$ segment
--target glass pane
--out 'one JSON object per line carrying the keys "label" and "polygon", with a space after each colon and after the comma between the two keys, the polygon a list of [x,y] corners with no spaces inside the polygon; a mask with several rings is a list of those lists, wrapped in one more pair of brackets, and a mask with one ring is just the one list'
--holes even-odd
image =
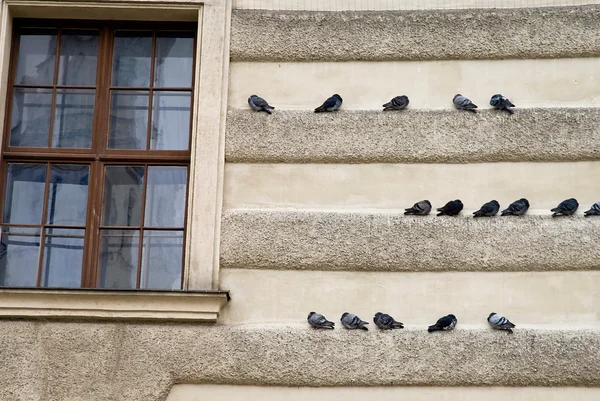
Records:
{"label": "glass pane", "polygon": [[48,147],[48,139],[51,116],[52,90],[48,89],[16,88],[14,90],[11,121],[10,146]]}
{"label": "glass pane", "polygon": [[108,147],[114,149],[146,149],[148,122],[148,115],[149,99],[148,92],[134,91],[112,91],[111,97],[110,120],[110,126],[108,142]]}
{"label": "glass pane", "polygon": [[37,225],[41,224],[42,216],[45,183],[46,177],[46,164],[9,163],[8,167],[6,189],[3,216],[3,222],[15,224],[30,224]]}
{"label": "glass pane", "polygon": [[194,33],[169,33],[165,32],[157,34],[156,43],[155,76],[154,81],[154,87],[192,87],[193,66],[194,44]]}
{"label": "glass pane", "polygon": [[144,225],[147,227],[174,227],[183,228],[185,213],[185,203],[187,190],[187,167],[183,166],[150,166],[148,169],[148,179],[146,201],[145,221]]}
{"label": "glass pane", "polygon": [[110,289],[134,289],[137,285],[137,275],[139,244],[139,231],[135,230],[107,230],[101,232],[99,255],[100,260],[99,279],[99,287]]}
{"label": "glass pane", "polygon": [[118,31],[115,36],[114,42],[112,83],[113,86],[129,87],[149,87],[152,51],[152,36],[151,32],[140,32]]}
{"label": "glass pane", "polygon": [[142,197],[144,173],[143,166],[107,166],[105,169],[102,224],[106,226],[141,226]]}
{"label": "glass pane", "polygon": [[40,241],[39,234],[39,229],[7,227],[3,227],[2,232],[0,246],[0,286],[29,287],[35,287],[37,284],[37,277],[39,250]]}
{"label": "glass pane", "polygon": [[53,128],[52,147],[73,148],[91,148],[95,94],[95,90],[72,90],[58,89],[56,97],[55,119]]}
{"label": "glass pane", "polygon": [[89,165],[70,165],[52,164],[49,187],[47,218],[47,224],[62,225],[85,226],[88,191],[89,169]]}
{"label": "glass pane", "polygon": [[96,86],[96,70],[98,51],[98,31],[93,30],[89,31],[85,30],[64,30],[61,35],[59,63],[58,85]]}
{"label": "glass pane", "polygon": [[154,92],[153,101],[152,132],[151,132],[150,149],[167,150],[185,150],[189,149],[191,93],[181,92],[161,92]]}
{"label": "glass pane", "polygon": [[84,230],[47,228],[45,238],[41,285],[43,287],[81,287],[81,282],[84,240]]}
{"label": "glass pane", "polygon": [[140,288],[153,289],[171,289],[173,290],[181,288],[181,276],[183,249],[183,231],[145,231],[144,234],[142,256],[142,267]]}
{"label": "glass pane", "polygon": [[52,85],[54,81],[54,72],[57,42],[56,30],[52,29],[40,29],[36,30],[23,30],[20,36],[19,50],[17,71],[15,79],[15,84],[43,85]]}

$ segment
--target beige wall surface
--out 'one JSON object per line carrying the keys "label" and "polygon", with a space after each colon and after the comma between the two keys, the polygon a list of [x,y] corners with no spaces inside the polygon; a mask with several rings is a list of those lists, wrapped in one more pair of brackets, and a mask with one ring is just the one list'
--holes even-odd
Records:
{"label": "beige wall surface", "polygon": [[468,97],[482,109],[490,108],[489,101],[493,94],[502,93],[520,108],[543,107],[586,107],[600,105],[600,58],[574,58],[570,59],[503,60],[400,61],[392,62],[329,62],[307,63],[281,62],[277,63],[259,62],[231,62],[229,101],[230,108],[248,108],[247,97],[255,93],[266,99],[279,110],[312,109],[320,105],[328,97],[338,92],[344,100],[343,109],[352,110],[381,110],[381,105],[397,95],[404,94],[410,98],[410,109],[453,109],[452,100],[455,94],[460,93]]}
{"label": "beige wall surface", "polygon": [[275,387],[200,385],[175,385],[166,401],[202,401],[206,400],[251,401],[261,400],[266,401],[304,401],[308,399],[325,399],[335,401],[362,401],[366,400],[395,401],[402,399],[413,401],[437,401],[441,400],[464,401],[479,401],[483,400],[494,401],[508,400],[515,401],[562,401],[569,398],[579,401],[597,401],[600,397],[600,389],[592,388],[536,388],[468,387],[437,388],[433,387],[390,387],[376,388],[354,387],[337,388],[329,387],[314,388],[298,387]]}
{"label": "beige wall surface", "polygon": [[421,199],[429,199],[434,208],[440,207],[450,200],[461,199],[464,205],[463,215],[469,215],[484,203],[496,199],[504,209],[515,200],[525,196],[531,203],[529,214],[551,215],[550,209],[556,207],[562,200],[572,197],[577,198],[581,206],[577,213],[581,215],[594,203],[600,200],[600,186],[594,178],[600,167],[600,162],[580,162],[576,163],[489,163],[467,164],[238,164],[226,163],[224,208],[242,208],[316,210],[332,211],[377,209],[400,213]]}
{"label": "beige wall surface", "polygon": [[468,328],[488,329],[487,316],[492,312],[502,313],[520,328],[546,328],[559,329],[591,328],[600,329],[600,312],[597,307],[600,302],[600,272],[517,272],[495,273],[459,272],[427,273],[289,271],[229,269],[221,269],[221,282],[235,295],[222,313],[220,323],[229,324],[282,322],[289,323],[306,324],[306,317],[310,311],[318,311],[338,325],[341,314],[346,311],[354,313],[370,323],[370,329],[376,330],[372,322],[373,315],[379,311],[390,314],[411,329],[424,329],[442,316],[452,312],[457,316],[459,323],[457,330]]}

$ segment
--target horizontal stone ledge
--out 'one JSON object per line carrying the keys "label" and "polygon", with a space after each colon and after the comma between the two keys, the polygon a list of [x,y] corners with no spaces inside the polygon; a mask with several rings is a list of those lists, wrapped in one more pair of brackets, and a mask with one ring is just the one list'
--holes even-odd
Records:
{"label": "horizontal stone ledge", "polygon": [[[339,61],[370,60],[375,61],[406,60],[481,59],[502,59],[595,57],[600,54],[600,7],[596,5],[585,6],[540,8],[402,11],[350,11],[340,12],[233,10],[231,29],[231,61]],[[256,35],[260,26],[260,36]]]}
{"label": "horizontal stone ledge", "polygon": [[316,331],[303,324],[285,326],[271,325],[205,326],[176,324],[164,325],[115,323],[98,324],[15,321],[1,321],[0,326],[0,352],[4,362],[0,368],[0,398],[8,400],[19,394],[22,399],[37,399],[42,394],[50,394],[52,399],[94,400],[101,399],[163,401],[173,384],[218,384],[304,386],[452,386],[469,385],[492,386],[600,386],[600,330],[518,330],[512,335],[487,329],[474,330],[461,328],[460,324],[454,332],[428,334],[426,330],[370,331]]}
{"label": "horizontal stone ledge", "polygon": [[235,209],[223,213],[221,231],[221,266],[225,268],[291,270],[353,271],[529,271],[600,270],[600,219],[580,216],[553,218],[549,216],[511,216],[490,218],[417,216],[407,216],[395,213],[338,212]]}
{"label": "horizontal stone ledge", "polygon": [[317,114],[310,111],[283,111],[268,115],[250,110],[233,109],[228,111],[225,156],[227,162],[250,163],[454,163],[538,161],[543,162],[600,160],[600,108],[548,108],[543,109],[518,109],[512,116],[493,110],[483,110],[475,114],[451,110],[407,110],[399,112],[367,111],[340,111],[335,113]]}

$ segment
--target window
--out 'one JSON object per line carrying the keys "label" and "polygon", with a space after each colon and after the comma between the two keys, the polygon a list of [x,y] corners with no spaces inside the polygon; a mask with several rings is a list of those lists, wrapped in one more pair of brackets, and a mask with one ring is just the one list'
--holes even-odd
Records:
{"label": "window", "polygon": [[15,20],[8,97],[7,121],[3,139],[1,175],[2,181],[1,202],[0,287],[80,287],[114,289],[180,289],[182,285],[190,151],[191,121],[197,24],[176,24],[24,20]]}

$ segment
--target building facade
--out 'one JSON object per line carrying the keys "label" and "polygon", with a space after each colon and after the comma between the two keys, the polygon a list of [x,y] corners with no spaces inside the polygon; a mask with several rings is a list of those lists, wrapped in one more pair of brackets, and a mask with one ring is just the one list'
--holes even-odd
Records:
{"label": "building facade", "polygon": [[[411,2],[195,0],[94,1],[0,0],[1,247],[0,251],[0,400],[298,400],[313,396],[334,399],[491,400],[597,400],[600,395],[600,218],[582,216],[600,196],[597,174],[600,156],[600,6],[591,1]],[[341,328],[340,315],[347,310],[370,322],[377,311],[390,313],[407,327],[400,331],[352,331]],[[493,198],[503,207],[523,196],[532,204],[527,216],[473,219],[472,212]],[[466,205],[459,217],[405,216],[402,211],[420,199],[429,199],[435,208],[457,197]],[[518,326],[513,335],[491,330],[485,320],[491,311],[504,314]],[[551,218],[549,210],[570,196],[579,199],[580,209],[573,217]],[[318,311],[337,323],[334,331],[313,330],[305,323],[309,311]],[[426,327],[450,312],[459,318],[456,330],[429,334]],[[517,106],[513,115],[492,110],[488,101],[495,92],[508,96]],[[316,114],[312,110],[336,92],[345,99],[340,112]],[[272,114],[253,112],[246,101],[252,93],[264,97],[276,108]],[[460,92],[479,105],[477,114],[454,110],[451,97]],[[401,93],[410,97],[408,110],[383,113],[381,105]]]}

